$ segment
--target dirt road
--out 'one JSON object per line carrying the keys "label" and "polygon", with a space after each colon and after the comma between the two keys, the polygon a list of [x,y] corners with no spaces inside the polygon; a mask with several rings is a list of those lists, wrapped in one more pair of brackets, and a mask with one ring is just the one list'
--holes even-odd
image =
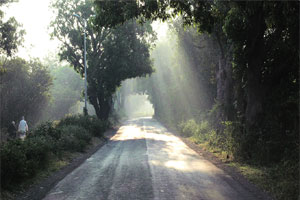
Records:
{"label": "dirt road", "polygon": [[113,138],[80,166],[58,183],[47,195],[44,200],[60,200],[64,199],[73,200],[77,199],[122,200],[147,200],[149,199],[160,200],[250,200],[257,199],[241,185],[224,172],[186,146],[180,139],[169,132],[159,123],[155,120],[150,118],[141,118],[133,120],[127,121]]}

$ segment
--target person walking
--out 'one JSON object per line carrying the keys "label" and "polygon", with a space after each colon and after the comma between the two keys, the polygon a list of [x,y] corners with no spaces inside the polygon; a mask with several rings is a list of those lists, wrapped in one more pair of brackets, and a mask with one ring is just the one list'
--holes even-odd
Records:
{"label": "person walking", "polygon": [[26,121],[25,120],[24,116],[22,116],[22,119],[19,124],[18,131],[20,133],[20,137],[23,141],[24,140],[26,136],[26,132],[28,131],[28,126]]}
{"label": "person walking", "polygon": [[8,140],[11,140],[16,139],[17,130],[16,125],[14,121],[11,121],[13,122],[9,125],[8,130],[9,135],[8,136]]}

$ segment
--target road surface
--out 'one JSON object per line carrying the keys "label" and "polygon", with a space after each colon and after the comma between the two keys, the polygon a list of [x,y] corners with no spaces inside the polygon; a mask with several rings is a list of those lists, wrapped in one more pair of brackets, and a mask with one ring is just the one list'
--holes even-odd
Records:
{"label": "road surface", "polygon": [[160,123],[153,119],[149,118],[140,118],[125,122],[116,135],[106,144],[80,166],[58,183],[46,196],[43,200],[74,200],[78,199],[99,200],[165,200],[249,200],[257,199],[242,186],[223,171],[196,153],[182,142],[179,138],[166,130]]}

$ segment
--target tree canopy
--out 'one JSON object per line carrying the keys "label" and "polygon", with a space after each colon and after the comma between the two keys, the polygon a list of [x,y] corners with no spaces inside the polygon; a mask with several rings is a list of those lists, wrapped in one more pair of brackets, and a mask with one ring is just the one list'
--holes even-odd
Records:
{"label": "tree canopy", "polygon": [[[165,20],[177,16],[181,16],[183,25],[195,27],[199,34],[208,33],[213,39],[212,45],[217,44],[213,49],[217,56],[218,64],[215,75],[211,77],[216,83],[215,97],[216,101],[211,108],[212,113],[216,113],[217,120],[212,120],[213,124],[218,130],[218,134],[224,134],[223,121],[234,121],[239,131],[235,137],[238,142],[240,156],[246,159],[254,158],[261,161],[276,161],[288,157],[296,159],[295,149],[299,148],[298,140],[299,136],[299,33],[299,2],[293,1],[186,1],[172,0],[168,1],[156,0],[140,0],[138,1],[95,1],[97,15],[95,21],[98,26],[113,27],[130,19],[137,19],[141,22],[158,19]],[[187,39],[199,37],[184,33],[187,35],[180,38],[180,43],[191,58],[195,62],[195,66],[200,66],[199,60],[195,59],[200,54],[189,46],[192,44],[201,45],[201,43],[192,43]],[[206,82],[212,79],[206,78]],[[177,29],[180,36],[180,29]]]}
{"label": "tree canopy", "polygon": [[[20,24],[12,17],[10,18],[6,21],[4,21],[4,13],[1,9],[0,12],[0,55],[3,54],[10,56],[17,51],[18,46],[22,43],[23,39],[23,34],[24,36],[25,31],[20,29]],[[11,0],[1,0],[0,3],[0,8],[7,4],[11,3],[13,1]]]}
{"label": "tree canopy", "polygon": [[49,98],[49,89],[52,83],[52,79],[48,70],[37,60],[33,60],[28,62],[20,58],[15,58],[10,60],[2,58],[0,63],[7,72],[2,75],[0,84],[1,102],[0,110],[1,124],[1,128],[6,127],[13,121],[18,122],[23,115],[27,119],[30,125],[34,125],[37,121],[38,122],[48,102]]}
{"label": "tree canopy", "polygon": [[[229,47],[223,47],[229,42],[232,46],[232,59],[235,65],[234,69],[236,73],[236,81],[240,81],[239,85],[246,85],[244,93],[246,99],[238,99],[238,104],[243,104],[238,107],[246,107],[242,112],[248,127],[256,126],[257,118],[263,114],[263,104],[265,104],[264,93],[274,87],[274,81],[278,83],[278,79],[282,79],[283,68],[286,73],[293,71],[295,76],[290,78],[297,81],[298,77],[296,72],[298,64],[299,25],[298,21],[299,7],[299,2],[239,2],[231,1],[227,2],[221,1],[180,1],[176,0],[166,1],[161,1],[142,0],[138,1],[95,1],[97,14],[96,21],[99,26],[113,26],[123,23],[127,20],[132,18],[147,19],[153,20],[158,19],[166,20],[177,15],[181,16],[185,25],[192,25],[198,28],[199,32],[207,32],[216,36],[219,41],[221,54],[225,50],[230,52]],[[229,77],[230,71],[224,69],[224,73]],[[117,16],[106,20],[105,16],[112,16]],[[292,89],[294,83],[290,81]],[[287,55],[281,57],[281,53]],[[287,66],[290,70],[285,70]],[[243,94],[237,94],[239,97]]]}
{"label": "tree canopy", "polygon": [[56,19],[50,24],[53,29],[53,36],[57,38],[64,43],[61,47],[60,56],[61,60],[66,60],[75,67],[73,68],[83,76],[84,69],[83,58],[83,21],[74,17],[73,14],[77,14],[87,20],[86,36],[87,52],[87,63],[88,67],[87,71],[88,95],[90,103],[94,106],[97,116],[102,119],[107,119],[109,114],[112,102],[112,96],[118,86],[120,86],[122,80],[133,77],[140,76],[144,76],[152,72],[152,66],[149,57],[149,47],[154,38],[150,23],[143,26],[138,25],[135,20],[131,20],[121,25],[114,28],[109,28],[99,27],[95,28],[93,20],[93,2],[88,0],[84,1],[77,0],[73,1],[59,0],[52,4],[53,9],[55,9],[57,13]]}
{"label": "tree canopy", "polygon": [[50,73],[53,78],[53,84],[50,88],[50,92],[51,98],[48,106],[45,110],[44,119],[53,119],[57,120],[63,118],[65,115],[70,113],[70,108],[75,105],[78,101],[82,100],[82,91],[84,87],[84,83],[79,74],[76,73],[70,66],[66,65],[60,65],[60,66],[51,70]]}

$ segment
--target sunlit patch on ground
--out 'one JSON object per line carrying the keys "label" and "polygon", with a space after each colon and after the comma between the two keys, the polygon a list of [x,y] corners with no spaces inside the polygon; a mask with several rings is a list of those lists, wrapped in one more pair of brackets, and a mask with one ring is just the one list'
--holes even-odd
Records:
{"label": "sunlit patch on ground", "polygon": [[220,171],[217,168],[213,169],[208,166],[205,160],[199,160],[200,156],[196,153],[187,147],[180,139],[173,135],[167,132],[167,130],[160,127],[151,126],[147,126],[144,128],[145,134],[145,138],[148,140],[153,140],[159,142],[154,146],[158,147],[158,144],[162,144],[160,150],[160,154],[155,158],[158,158],[150,161],[153,165],[160,165],[165,167],[187,172],[203,172],[216,173]]}
{"label": "sunlit patch on ground", "polygon": [[153,144],[153,148],[159,149],[159,153],[154,156],[149,162],[155,165],[173,169],[178,170],[184,172],[195,172],[218,173],[222,172],[217,168],[213,168],[209,165],[207,165],[207,160],[199,159],[201,157],[195,152],[190,149],[177,137],[168,132],[164,127],[160,126],[158,128],[157,124],[161,125],[153,120],[153,126],[151,123],[147,123],[147,127],[143,122],[143,120],[147,120],[147,122],[151,122],[152,118],[148,117],[143,118],[135,119],[125,122],[125,125],[120,128],[115,136],[110,140],[117,141],[136,140],[145,139]]}
{"label": "sunlit patch on ground", "polygon": [[141,130],[141,127],[133,125],[125,125],[127,126],[122,126],[118,131],[116,135],[112,138],[111,139],[111,140],[116,141],[120,141],[136,139],[142,139],[144,138],[143,133]]}
{"label": "sunlit patch on ground", "polygon": [[180,139],[169,132],[159,123],[153,119],[149,118],[140,118],[126,121],[115,136],[105,145],[78,168],[70,174],[53,188],[45,199],[106,199],[110,200],[115,199],[147,199],[178,200],[186,199],[193,200],[205,199],[216,200],[253,200],[245,190],[235,183],[230,183],[231,178],[227,176],[224,172],[198,155],[183,143]]}
{"label": "sunlit patch on ground", "polygon": [[[210,199],[214,200],[231,199],[241,199],[241,196],[228,185],[227,181],[232,181],[231,177],[225,174],[222,170],[218,168],[191,149],[177,137],[166,130],[161,124],[154,120],[144,119],[143,124],[144,137],[146,138],[148,159],[153,176],[154,188],[154,192],[157,199]],[[246,197],[246,198],[242,197],[242,199],[253,199]],[[169,184],[160,184],[166,182]]]}

